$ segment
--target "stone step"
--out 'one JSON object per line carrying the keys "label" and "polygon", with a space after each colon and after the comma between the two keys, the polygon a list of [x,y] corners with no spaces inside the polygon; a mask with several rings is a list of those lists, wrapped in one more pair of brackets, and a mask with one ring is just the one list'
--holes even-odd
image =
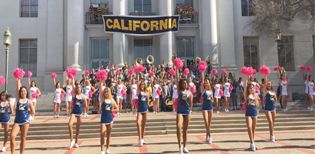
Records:
{"label": "stone step", "polygon": [[[68,139],[68,133],[66,133],[62,135],[57,134],[53,134],[35,135],[29,134],[27,138],[29,140],[41,140],[62,139]],[[303,126],[289,126],[291,127],[283,126],[279,126],[275,127],[275,134],[277,131],[298,130],[314,130],[314,125],[305,125]],[[218,129],[214,128],[210,131],[213,133],[225,133],[230,132],[228,133],[235,132],[247,132],[247,128],[243,127],[245,128],[226,128],[222,129],[222,128]],[[145,135],[159,135],[172,134],[176,134],[176,130],[157,130],[153,131],[151,130],[146,130]],[[136,129],[135,131],[121,132],[112,132],[112,137],[133,136],[137,136],[137,134]],[[94,132],[85,133],[81,133],[80,131],[80,137],[78,138],[99,138],[100,134],[99,135],[99,131],[92,131]],[[196,129],[192,129],[193,128],[189,127],[188,132],[190,134],[196,134],[205,133],[205,129],[204,128]],[[269,131],[268,125],[264,127],[258,127],[256,128],[256,132],[263,131]],[[3,136],[1,136],[0,139],[3,140]],[[19,136],[15,139],[19,140]],[[74,134],[75,136],[75,132],[74,130]]]}

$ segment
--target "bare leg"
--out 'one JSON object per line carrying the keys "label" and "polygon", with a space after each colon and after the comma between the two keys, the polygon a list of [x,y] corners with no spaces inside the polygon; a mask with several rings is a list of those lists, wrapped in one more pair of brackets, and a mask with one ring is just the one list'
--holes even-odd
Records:
{"label": "bare leg", "polygon": [[73,125],[75,116],[71,115],[69,120],[68,127],[69,135],[70,139],[70,143],[73,139]]}
{"label": "bare leg", "polygon": [[77,117],[76,130],[76,134],[75,143],[78,143],[79,134],[80,130],[80,126],[82,118],[81,116],[77,116],[76,119]]}
{"label": "bare leg", "polygon": [[142,124],[141,126],[142,122],[142,115],[143,114],[139,113],[137,115],[137,125],[138,139],[140,141],[142,136],[141,133],[142,132],[141,129]]}
{"label": "bare leg", "polygon": [[184,121],[183,122],[183,147],[186,147],[187,139],[187,130],[189,125],[190,119],[190,115],[186,115],[184,116],[183,117]]}
{"label": "bare leg", "polygon": [[100,137],[101,135],[100,141],[101,147],[101,151],[104,151],[104,147],[105,141],[104,141],[106,130],[106,129],[105,125],[101,124],[100,127]]}
{"label": "bare leg", "polygon": [[246,122],[248,131],[248,135],[250,140],[250,143],[253,144],[254,143],[253,140],[252,123],[252,118],[250,117],[246,117]]}
{"label": "bare leg", "polygon": [[267,111],[265,114],[268,121],[269,127],[270,136],[271,136],[275,135],[273,134],[273,130],[274,126],[273,125],[273,121],[272,116],[270,111]]}
{"label": "bare leg", "polygon": [[206,133],[206,141],[208,139],[209,135],[209,129],[208,116],[208,112],[207,111],[203,111],[204,125],[205,123]]}
{"label": "bare leg", "polygon": [[14,124],[11,131],[10,144],[11,150],[11,154],[15,154],[15,145],[16,137],[19,132],[20,128],[20,126],[16,124]]}
{"label": "bare leg", "polygon": [[209,139],[211,136],[211,126],[212,116],[213,112],[212,111],[208,111],[208,120],[209,134]]}
{"label": "bare leg", "polygon": [[182,133],[183,123],[183,115],[181,114],[177,114],[176,122],[177,124],[177,137],[179,149],[181,146],[181,133],[182,135],[181,131]]}
{"label": "bare leg", "polygon": [[25,124],[19,127],[21,127],[21,135],[20,150],[20,154],[23,154],[24,152],[25,145],[27,133],[28,133],[29,125],[30,124]]}
{"label": "bare leg", "polygon": [[255,136],[255,132],[256,124],[258,120],[258,115],[256,118],[252,118],[252,133],[253,141],[254,143]]}
{"label": "bare leg", "polygon": [[107,131],[106,135],[107,135],[106,145],[106,149],[109,150],[110,146],[110,141],[111,135],[112,125],[110,124],[111,125],[106,125],[106,129]]}
{"label": "bare leg", "polygon": [[142,116],[141,129],[141,139],[145,138],[144,137],[145,128],[147,119],[147,113],[143,113]]}
{"label": "bare leg", "polygon": [[6,146],[8,140],[9,132],[8,133],[9,129],[9,123],[5,123],[3,124],[4,130],[4,138],[3,147],[7,147]]}

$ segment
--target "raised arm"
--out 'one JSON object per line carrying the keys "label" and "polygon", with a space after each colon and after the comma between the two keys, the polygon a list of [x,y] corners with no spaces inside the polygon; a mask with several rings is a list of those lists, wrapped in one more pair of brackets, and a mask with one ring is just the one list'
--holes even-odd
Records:
{"label": "raised arm", "polygon": [[31,81],[30,77],[26,78],[28,79],[28,84],[30,88],[31,86]]}
{"label": "raised arm", "polygon": [[19,91],[21,86],[21,82],[20,79],[17,79],[16,82],[16,98],[18,102],[19,96]]}
{"label": "raised arm", "polygon": [[176,72],[175,77],[175,84],[178,88],[179,86],[179,72],[178,68],[175,68]]}
{"label": "raised arm", "polygon": [[204,72],[202,72],[201,75],[200,90],[200,92],[203,92],[204,90]]}
{"label": "raised arm", "polygon": [[268,92],[267,91],[267,86],[268,80],[267,76],[264,76],[264,81],[265,81],[263,85],[263,89],[262,87],[264,93]]}
{"label": "raised arm", "polygon": [[244,90],[244,98],[246,101],[248,96],[247,95],[247,89],[248,85],[247,87],[248,81],[249,78],[247,77],[246,81],[245,79]]}

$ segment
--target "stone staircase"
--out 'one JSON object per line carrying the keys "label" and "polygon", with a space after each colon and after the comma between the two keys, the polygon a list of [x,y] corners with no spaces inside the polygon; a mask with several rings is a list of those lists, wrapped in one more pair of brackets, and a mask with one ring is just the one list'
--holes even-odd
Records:
{"label": "stone staircase", "polygon": [[[315,130],[315,117],[314,113],[303,108],[302,105],[298,104],[290,108],[288,112],[285,113],[278,111],[275,124],[275,134],[277,131],[302,130]],[[29,130],[28,136],[28,140],[40,140],[63,139],[68,139],[68,131],[67,120],[64,118],[62,122],[54,122],[32,123]],[[227,113],[221,113],[218,115],[214,113],[214,115],[211,132],[213,133],[247,132],[247,130],[244,115],[240,110]],[[160,113],[156,115],[149,113],[146,128],[145,135],[157,135],[174,134],[176,133],[175,114],[167,112],[169,113]],[[123,113],[122,115],[116,118],[112,131],[112,137],[131,136],[136,136],[137,134],[135,119],[130,113]],[[99,121],[99,117],[94,118],[94,120],[84,119],[80,129],[80,138],[99,138],[99,130],[100,126]],[[193,112],[188,131],[191,133],[205,133],[205,129],[201,112]],[[258,120],[256,131],[269,131],[267,119],[261,110]],[[0,140],[3,141],[3,132],[1,129],[0,134]],[[17,140],[19,140],[18,136]]]}

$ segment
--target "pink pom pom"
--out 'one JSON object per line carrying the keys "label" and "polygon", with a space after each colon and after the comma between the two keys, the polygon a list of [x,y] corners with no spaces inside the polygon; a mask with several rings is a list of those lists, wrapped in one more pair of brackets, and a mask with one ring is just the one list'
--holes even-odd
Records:
{"label": "pink pom pom", "polygon": [[0,86],[6,85],[5,84],[5,78],[2,76],[0,76]]}
{"label": "pink pom pom", "polygon": [[313,89],[315,92],[315,86],[314,84]]}
{"label": "pink pom pom", "polygon": [[65,93],[63,91],[60,96],[61,100],[63,100],[65,96]]}
{"label": "pink pom pom", "polygon": [[128,76],[132,76],[134,73],[134,68],[130,68],[128,72]]}
{"label": "pink pom pom", "polygon": [[30,71],[27,72],[27,77],[30,77],[28,78],[32,77],[32,72]]}
{"label": "pink pom pom", "polygon": [[256,73],[256,70],[251,67],[247,67],[247,71],[246,72],[247,74],[245,75],[252,76]]}
{"label": "pink pom pom", "polygon": [[114,119],[117,115],[117,112],[112,112],[112,116]]}
{"label": "pink pom pom", "polygon": [[145,71],[146,68],[142,65],[136,65],[138,66],[134,66],[134,70],[138,73],[140,73],[144,71]]}
{"label": "pink pom pom", "polygon": [[268,67],[264,65],[262,65],[259,70],[259,72],[261,75],[268,76],[270,74],[270,70],[269,67]]}
{"label": "pink pom pom", "polygon": [[313,69],[312,66],[306,66],[305,69],[307,72],[312,72]]}
{"label": "pink pom pom", "polygon": [[215,76],[217,76],[218,72],[218,70],[216,69],[212,69],[211,73]]}
{"label": "pink pom pom", "polygon": [[233,88],[230,84],[229,89],[230,94],[231,93],[233,89]]}
{"label": "pink pom pom", "polygon": [[206,71],[207,65],[205,61],[200,61],[198,65],[198,67],[199,71],[204,72]]}
{"label": "pink pom pom", "polygon": [[77,74],[77,70],[74,68],[67,68],[66,73],[67,73],[67,77],[71,79],[75,77]]}
{"label": "pink pom pom", "polygon": [[264,107],[266,103],[266,99],[263,98],[262,103],[262,104]]}
{"label": "pink pom pom", "polygon": [[168,71],[170,75],[174,76],[176,73],[174,69],[172,68]]}
{"label": "pink pom pom", "polygon": [[155,75],[156,74],[152,71],[150,71],[149,74],[150,77],[154,77]]}
{"label": "pink pom pom", "polygon": [[51,73],[51,78],[53,79],[57,78],[57,74],[55,73]]}
{"label": "pink pom pom", "polygon": [[181,59],[179,58],[175,58],[174,61],[175,68],[176,66],[179,70],[180,69],[183,67],[183,63]]}
{"label": "pink pom pom", "polygon": [[223,76],[227,76],[228,74],[226,69],[222,69],[222,74]]}
{"label": "pink pom pom", "polygon": [[96,78],[101,81],[102,81],[106,80],[107,76],[107,71],[105,70],[99,70],[96,74]]}
{"label": "pink pom pom", "polygon": [[304,65],[300,65],[299,68],[301,71],[305,71],[305,66]]}
{"label": "pink pom pom", "polygon": [[240,69],[240,73],[244,75],[248,75],[248,68],[245,66]]}
{"label": "pink pom pom", "polygon": [[13,74],[16,79],[22,79],[23,78],[25,74],[24,70],[20,68],[16,68],[13,73]]}
{"label": "pink pom pom", "polygon": [[89,70],[85,70],[84,73],[85,76],[88,76],[89,74]]}
{"label": "pink pom pom", "polygon": [[121,90],[121,92],[122,96],[126,96],[126,89],[125,88]]}
{"label": "pink pom pom", "polygon": [[38,99],[38,95],[35,91],[35,93],[32,93],[32,98],[36,99],[37,97]]}
{"label": "pink pom pom", "polygon": [[157,89],[157,93],[160,97],[162,95],[162,91],[159,89]]}
{"label": "pink pom pom", "polygon": [[274,69],[276,71],[282,70],[280,69],[282,68],[278,65],[279,66],[275,66]]}
{"label": "pink pom pom", "polygon": [[219,95],[222,96],[223,96],[223,90],[221,88],[219,91]]}
{"label": "pink pom pom", "polygon": [[194,94],[195,92],[196,94],[196,90],[195,86],[191,86],[190,88],[190,92]]}
{"label": "pink pom pom", "polygon": [[187,68],[185,68],[183,72],[183,75],[186,76],[190,73],[190,70]]}
{"label": "pink pom pom", "polygon": [[94,93],[91,89],[88,94],[90,99],[91,97],[92,99],[92,97]]}
{"label": "pink pom pom", "polygon": [[117,74],[115,75],[117,75],[121,74],[121,70],[119,69],[117,69],[115,73]]}
{"label": "pink pom pom", "polygon": [[242,111],[245,112],[246,112],[246,107],[247,107],[245,102],[243,102],[242,105]]}

